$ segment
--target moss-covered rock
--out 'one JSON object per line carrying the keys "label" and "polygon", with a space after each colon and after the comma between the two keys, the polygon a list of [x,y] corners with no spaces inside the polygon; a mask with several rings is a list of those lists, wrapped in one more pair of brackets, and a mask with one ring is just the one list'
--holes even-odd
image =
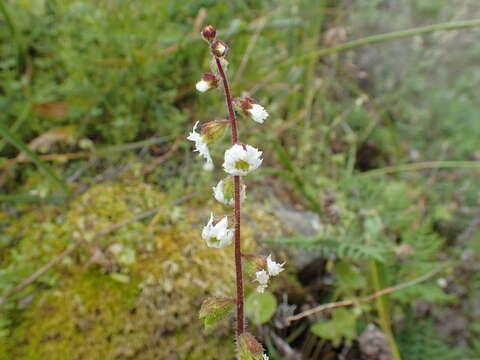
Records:
{"label": "moss-covered rock", "polygon": [[[207,210],[198,211],[187,205],[173,206],[167,198],[151,186],[130,179],[121,183],[96,185],[72,203],[67,209],[60,207],[32,208],[7,228],[7,232],[18,235],[18,244],[4,262],[8,265],[6,275],[21,272],[5,288],[11,287],[74,241],[84,238],[85,242],[76,252],[57,267],[52,269],[10,302],[10,320],[9,333],[0,344],[0,353],[7,353],[13,359],[227,359],[234,358],[234,344],[232,336],[233,319],[222,322],[220,326],[207,332],[202,329],[202,322],[198,318],[198,311],[203,298],[232,296],[234,283],[233,248],[221,250],[207,248],[198,233],[208,216]],[[96,233],[158,206],[160,210],[154,217],[131,223],[104,237],[95,237]],[[262,226],[261,232],[279,231],[280,227],[274,218],[263,211],[253,208],[247,210],[248,216],[262,219],[255,226]],[[243,235],[243,246],[247,251],[255,248],[253,226],[249,227],[247,215]]]}

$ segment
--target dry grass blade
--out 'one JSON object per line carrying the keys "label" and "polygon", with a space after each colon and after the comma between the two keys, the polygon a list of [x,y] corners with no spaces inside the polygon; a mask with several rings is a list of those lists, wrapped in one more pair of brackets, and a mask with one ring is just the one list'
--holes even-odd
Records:
{"label": "dry grass blade", "polygon": [[445,265],[437,268],[426,274],[422,276],[400,284],[390,287],[383,289],[365,297],[357,299],[351,300],[347,300],[336,302],[329,303],[321,305],[287,318],[288,322],[299,320],[308,316],[321,312],[334,308],[348,306],[356,305],[360,303],[368,302],[377,298],[381,296],[389,294],[402,289],[416,285],[429,279],[433,277],[440,272],[445,269]]}

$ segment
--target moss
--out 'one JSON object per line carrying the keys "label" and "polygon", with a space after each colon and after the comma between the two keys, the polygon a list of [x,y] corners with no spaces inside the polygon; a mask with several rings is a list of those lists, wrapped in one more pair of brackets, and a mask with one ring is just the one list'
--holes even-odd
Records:
{"label": "moss", "polygon": [[[88,239],[87,244],[65,262],[45,275],[50,279],[48,290],[36,283],[19,296],[34,296],[34,300],[15,317],[10,336],[0,347],[0,352],[9,353],[16,359],[184,359],[222,359],[234,357],[234,345],[232,337],[233,319],[223,321],[219,327],[205,332],[197,313],[204,298],[232,296],[234,283],[233,248],[220,251],[207,248],[199,235],[199,231],[208,215],[206,209],[200,213],[186,205],[172,208],[164,195],[148,185],[126,179],[123,183],[98,185],[93,187],[70,205],[68,211],[53,207],[47,212],[32,208],[19,222],[11,224],[10,231],[22,229],[18,255],[11,258],[10,266],[19,268],[18,257],[32,261],[33,265],[27,267],[22,276],[27,274],[63,249],[76,237],[82,236]],[[248,209],[243,234],[243,245],[246,252],[256,248],[254,236],[260,230],[248,225],[262,224],[262,231],[278,231],[279,225],[275,219],[259,208]],[[166,206],[157,213],[154,225],[149,225],[151,220],[137,222],[122,228],[109,236],[97,239],[92,234],[162,204]],[[121,249],[131,249],[135,255],[131,263],[123,261],[112,249],[112,244]],[[36,246],[32,239],[42,242],[41,256],[31,249]],[[39,223],[39,227],[27,228],[33,222]],[[251,218],[257,218],[259,222],[252,222]],[[123,275],[119,279],[111,274]],[[221,212],[219,204],[215,210]]]}

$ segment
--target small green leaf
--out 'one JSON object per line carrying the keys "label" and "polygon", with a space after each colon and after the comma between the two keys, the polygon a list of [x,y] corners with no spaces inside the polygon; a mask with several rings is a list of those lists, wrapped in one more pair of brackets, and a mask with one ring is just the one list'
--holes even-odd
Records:
{"label": "small green leaf", "polygon": [[337,278],[338,286],[339,290],[346,292],[347,291],[365,288],[366,286],[366,280],[361,273],[356,267],[349,263],[345,262],[338,262],[335,266],[335,274]]}
{"label": "small green leaf", "polygon": [[232,311],[235,304],[235,300],[231,298],[216,298],[212,299],[208,299],[203,302],[199,314],[199,318],[204,320],[204,325],[206,329],[210,328],[217,324],[218,322],[222,320]]}
{"label": "small green leaf", "polygon": [[274,295],[267,291],[263,293],[254,292],[249,295],[246,300],[246,312],[247,316],[251,319],[254,324],[259,325],[268,322],[275,312],[277,307],[277,301]]}
{"label": "small green leaf", "polygon": [[263,360],[263,351],[264,351],[263,347],[250,333],[245,332],[240,335],[238,340],[239,352],[239,356],[240,360]]}
{"label": "small green leaf", "polygon": [[344,336],[349,342],[355,338],[356,334],[356,316],[350,311],[344,308],[338,308],[333,311],[333,316],[331,320],[318,322],[312,325],[311,330],[315,335],[325,339],[331,340],[334,346],[338,346]]}

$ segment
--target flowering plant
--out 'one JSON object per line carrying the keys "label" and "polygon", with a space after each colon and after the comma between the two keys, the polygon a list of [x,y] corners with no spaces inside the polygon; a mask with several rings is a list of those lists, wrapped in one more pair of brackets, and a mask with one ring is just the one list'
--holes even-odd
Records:
{"label": "flowering plant", "polygon": [[233,230],[229,225],[232,221],[226,215],[216,218],[212,213],[208,222],[201,234],[208,247],[220,249],[228,246],[234,241],[236,284],[236,296],[232,298],[224,298],[208,299],[203,302],[200,312],[200,318],[204,319],[205,327],[211,327],[229,314],[236,307],[236,332],[237,352],[240,360],[263,360],[269,358],[264,352],[263,347],[252,335],[245,331],[244,306],[244,283],[242,259],[246,261],[255,275],[253,280],[258,283],[256,291],[263,292],[268,285],[270,277],[278,275],[283,270],[283,265],[272,260],[271,255],[267,257],[251,254],[242,254],[240,233],[241,227],[240,205],[246,198],[246,187],[242,182],[242,178],[260,167],[262,163],[262,151],[239,141],[236,114],[244,115],[261,124],[269,117],[268,112],[251,97],[232,98],[226,73],[228,63],[225,58],[229,48],[226,43],[216,38],[216,30],[213,26],[209,25],[202,30],[202,36],[209,44],[212,57],[212,72],[204,74],[196,85],[196,89],[203,93],[219,88],[223,88],[228,112],[228,120],[211,121],[202,125],[200,132],[197,132],[198,122],[194,125],[193,130],[187,138],[195,143],[195,149],[206,161],[204,170],[212,170],[214,165],[208,146],[220,138],[229,125],[231,132],[231,147],[224,152],[223,170],[229,175],[213,187],[213,194],[216,200],[226,205],[233,205]]}

